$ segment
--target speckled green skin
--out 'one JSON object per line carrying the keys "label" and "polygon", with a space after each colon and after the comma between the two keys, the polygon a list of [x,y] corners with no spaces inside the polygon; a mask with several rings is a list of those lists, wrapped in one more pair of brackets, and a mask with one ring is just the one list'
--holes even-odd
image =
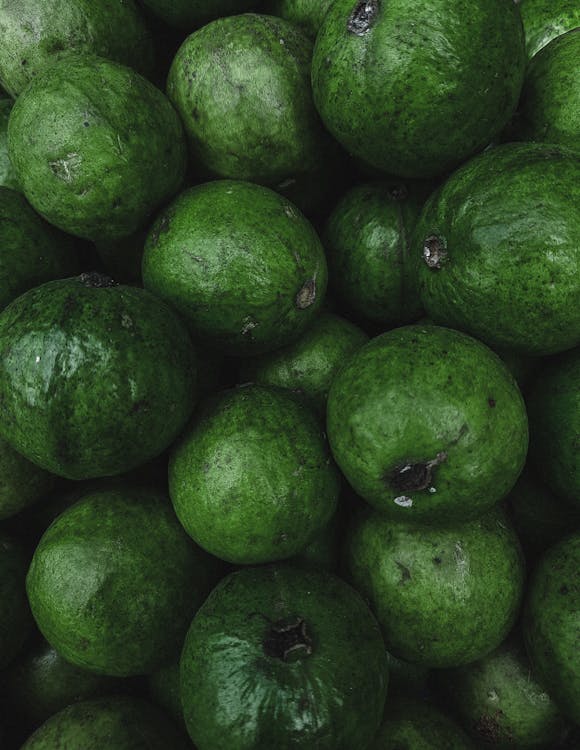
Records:
{"label": "speckled green skin", "polygon": [[285,178],[312,171],[320,164],[326,144],[326,136],[314,107],[310,82],[312,43],[305,33],[284,19],[256,14],[245,14],[216,20],[191,35],[177,53],[168,77],[167,92],[182,118],[189,140],[192,156],[219,177],[248,180],[273,185]]}
{"label": "speckled green skin", "polygon": [[549,488],[562,497],[568,500],[580,509],[580,457],[577,452],[580,439],[580,347],[547,362],[539,373],[529,393],[528,406],[530,417],[530,451],[534,467]]}
{"label": "speckled green skin", "polygon": [[[494,346],[506,347],[528,355],[547,355],[573,347],[580,342],[580,287],[576,281],[580,272],[580,212],[580,161],[568,152],[545,144],[507,144],[489,151],[463,166],[429,199],[423,209],[413,240],[413,255],[416,263],[421,297],[427,313],[437,323],[464,330]],[[446,256],[439,261],[440,268],[429,266],[425,259],[425,240],[431,237],[441,238]]]}
{"label": "speckled green skin", "polygon": [[58,57],[62,52],[74,51],[84,55],[95,54],[132,67],[145,75],[152,73],[154,58],[153,40],[135,3],[131,0],[44,0],[40,3],[33,0],[0,0],[0,35],[3,41],[0,51],[0,82],[14,98],[18,97],[31,80],[45,71]]}
{"label": "speckled green skin", "polygon": [[142,269],[144,286],[173,305],[188,323],[194,336],[227,354],[248,355],[271,351],[299,338],[313,321],[323,302],[327,283],[327,268],[323,248],[313,228],[293,204],[267,188],[249,183],[223,180],[201,185],[182,193],[154,224],[147,239]]}
{"label": "speckled green skin", "polygon": [[32,621],[25,591],[25,580],[27,560],[22,550],[14,540],[0,530],[0,669],[6,666],[17,654],[31,630]]}
{"label": "speckled green skin", "polygon": [[[387,667],[383,642],[376,621],[359,595],[341,580],[329,574],[301,571],[287,567],[273,566],[239,571],[225,578],[212,593],[194,619],[186,639],[181,661],[181,683],[186,723],[198,750],[299,750],[338,750],[367,749],[381,721],[387,686]],[[302,620],[312,641],[311,654],[302,649],[289,654],[286,661],[269,654],[264,645],[274,625],[282,620],[292,623]]]}
{"label": "speckled green skin", "polygon": [[0,521],[10,517],[37,501],[52,489],[54,482],[54,477],[36,466],[15,451],[8,443],[0,439]]}
{"label": "speckled green skin", "polygon": [[13,167],[10,161],[8,153],[7,134],[9,116],[13,106],[13,101],[10,99],[4,99],[0,98],[0,187],[6,187],[15,190],[20,191],[20,186]]}
{"label": "speckled green skin", "polygon": [[148,677],[148,684],[151,698],[172,716],[177,725],[185,727],[181,698],[180,675],[180,668],[179,659],[166,664]]}
{"label": "speckled green skin", "polygon": [[356,186],[341,199],[326,224],[324,242],[328,256],[331,290],[353,311],[364,319],[387,325],[398,325],[414,321],[421,315],[422,308],[409,266],[410,235],[418,219],[422,203],[411,188],[376,183]]}
{"label": "speckled green skin", "polygon": [[449,718],[434,707],[426,703],[407,699],[399,699],[393,703],[389,701],[383,723],[376,738],[369,750],[474,750],[473,744],[461,729]]}
{"label": "speckled green skin", "polygon": [[78,703],[70,706],[52,717],[33,734],[20,750],[85,750],[169,750],[190,750],[191,746],[164,714],[147,702],[138,699],[126,697],[109,697]]}
{"label": "speckled green skin", "polygon": [[521,0],[520,11],[524,26],[527,54],[530,59],[554,38],[570,30],[580,26],[580,7],[576,0]]}
{"label": "speckled green skin", "polygon": [[21,194],[0,185],[0,309],[29,289],[50,280],[69,276],[79,271],[79,264],[71,238],[57,231],[41,219],[30,206]]}
{"label": "speckled green skin", "polygon": [[234,15],[249,9],[256,5],[256,0],[141,0],[147,7],[169,25],[180,28],[186,31],[190,31],[197,26],[204,24],[218,17]]}
{"label": "speckled green skin", "polygon": [[[514,379],[499,358],[481,343],[459,332],[436,326],[415,325],[395,329],[374,339],[353,355],[334,380],[329,396],[327,412],[327,433],[334,457],[357,495],[391,517],[407,521],[447,522],[451,519],[475,518],[503,498],[514,484],[524,464],[528,439],[527,419],[523,400]],[[420,486],[400,484],[405,466],[433,462],[430,476]]]}
{"label": "speckled green skin", "polygon": [[503,0],[428,0],[419,4],[405,0],[367,1],[369,23],[359,25],[358,33],[348,30],[353,13],[366,7],[363,0],[336,0],[327,14],[317,37],[313,60],[312,79],[315,103],[327,128],[348,151],[375,168],[404,177],[430,177],[445,173],[485,146],[501,131],[515,110],[523,80],[525,64],[524,33],[517,5]]}
{"label": "speckled green skin", "polygon": [[580,57],[580,11],[579,13],[578,28],[555,38],[534,57],[529,66],[522,94],[516,133],[518,140],[543,142],[562,146],[574,150],[580,157],[580,82],[578,76],[578,61]]}
{"label": "speckled green skin", "polygon": [[510,630],[518,611],[523,588],[524,566],[518,540],[505,515],[495,509],[477,520],[437,528],[394,521],[372,509],[364,508],[353,518],[344,550],[346,567],[355,586],[369,601],[382,627],[387,648],[395,655],[408,661],[432,667],[450,667],[468,663],[482,657],[500,644]]}
{"label": "speckled green skin", "polygon": [[91,56],[67,55],[36,77],[19,97],[11,113],[8,131],[9,155],[24,193],[34,208],[50,222],[69,233],[91,240],[111,239],[130,235],[147,222],[152,213],[175,194],[183,179],[186,162],[185,138],[178,116],[165,96],[149,82],[130,69],[110,61]]}
{"label": "speckled green skin", "polygon": [[578,647],[580,639],[578,616],[580,609],[580,587],[578,583],[578,572],[580,568],[580,532],[576,532],[553,547],[546,553],[536,568],[529,584],[524,615],[524,633],[527,650],[538,677],[547,688],[561,710],[576,724],[580,724],[580,651]]}
{"label": "speckled green skin", "polygon": [[312,325],[298,341],[289,346],[243,362],[240,369],[240,382],[254,382],[259,384],[276,386],[292,390],[301,396],[319,413],[325,413],[329,389],[336,374],[354,352],[368,341],[368,336],[359,328],[349,321],[334,314],[324,313],[314,321]]}
{"label": "speckled green skin", "polygon": [[46,470],[69,479],[81,479],[121,474],[158,455],[170,445],[187,421],[193,408],[195,395],[195,358],[187,332],[173,311],[147,291],[127,286],[97,287],[87,286],[82,277],[49,282],[26,293],[10,304],[0,315],[0,434],[20,453]]}
{"label": "speckled green skin", "polygon": [[518,639],[512,638],[503,643],[499,648],[481,660],[462,667],[437,673],[437,683],[450,701],[466,730],[477,740],[491,745],[495,748],[554,748],[567,733],[567,723],[554,702],[534,676],[523,646]]}
{"label": "speckled green skin", "polygon": [[331,518],[336,508],[340,482],[321,428],[316,419],[301,402],[285,390],[253,385],[226,391],[206,402],[198,413],[192,426],[172,452],[169,468],[170,493],[176,513],[187,532],[202,547],[221,559],[240,564],[260,563],[289,558],[303,549]]}
{"label": "speckled green skin", "polygon": [[179,525],[166,496],[154,491],[126,490],[91,493],[62,513],[45,532],[34,554],[27,578],[27,590],[33,615],[43,635],[54,648],[71,663],[99,674],[126,676],[151,672],[173,656],[183,638],[192,615],[203,601],[213,582],[210,558],[193,546]]}
{"label": "speckled green skin", "polygon": [[332,4],[333,0],[267,0],[265,7],[266,12],[282,17],[304,29],[312,38],[315,38],[321,26],[327,12]]}

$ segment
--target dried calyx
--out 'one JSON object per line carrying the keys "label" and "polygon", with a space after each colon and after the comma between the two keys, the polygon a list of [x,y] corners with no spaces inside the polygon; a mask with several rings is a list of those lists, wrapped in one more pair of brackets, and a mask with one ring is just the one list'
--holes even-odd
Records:
{"label": "dried calyx", "polygon": [[431,486],[433,479],[433,473],[435,468],[447,459],[447,454],[441,451],[433,460],[425,462],[420,462],[414,463],[408,462],[398,466],[390,472],[388,479],[389,483],[396,491],[400,492],[421,491],[427,489]]}
{"label": "dried calyx", "polygon": [[312,639],[309,633],[306,621],[299,616],[280,620],[270,624],[263,639],[263,650],[268,657],[275,658],[285,661],[289,661],[307,656],[312,653]]}
{"label": "dried calyx", "polygon": [[360,0],[356,5],[348,20],[347,27],[349,32],[359,36],[363,35],[370,29],[378,14],[379,6],[379,0]]}
{"label": "dried calyx", "polygon": [[119,285],[112,278],[104,274],[98,272],[92,271],[90,272],[82,273],[78,278],[81,284],[93,288],[105,288]]}

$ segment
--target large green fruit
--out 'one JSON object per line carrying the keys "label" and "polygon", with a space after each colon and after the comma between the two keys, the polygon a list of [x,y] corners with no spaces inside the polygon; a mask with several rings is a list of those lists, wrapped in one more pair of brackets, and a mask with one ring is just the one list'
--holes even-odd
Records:
{"label": "large green fruit", "polygon": [[367,750],[379,726],[385,701],[388,671],[384,646],[377,624],[361,597],[345,583],[332,575],[273,566],[239,571],[225,578],[211,594],[194,619],[186,639],[181,661],[182,698],[188,730],[198,750],[313,750]]}
{"label": "large green fruit", "polygon": [[459,332],[436,326],[416,326],[395,329],[374,339],[354,354],[334,380],[329,396],[327,414],[327,432],[334,457],[354,490],[364,499],[389,516],[407,521],[425,520],[446,523],[451,519],[474,518],[503,498],[515,483],[524,464],[528,440],[527,419],[523,401],[515,381],[499,357],[481,343]]}
{"label": "large green fruit", "polygon": [[10,517],[37,501],[52,489],[55,477],[33,464],[18,453],[7,443],[0,439],[0,521]]}
{"label": "large green fruit", "polygon": [[104,675],[125,676],[151,672],[173,656],[180,644],[193,614],[203,601],[213,583],[212,561],[200,550],[194,547],[181,528],[166,497],[156,491],[126,490],[90,493],[61,514],[45,532],[34,554],[27,578],[27,590],[33,615],[43,635],[58,652],[71,663]]}
{"label": "large green fruit", "polygon": [[489,143],[503,128],[515,110],[523,80],[525,64],[524,33],[517,5],[502,0],[428,0],[418,3],[407,0],[335,0],[324,20],[316,40],[312,72],[314,98],[325,125],[347,150],[373,167],[404,177],[428,177],[443,174]]}
{"label": "large green fruit", "polygon": [[267,0],[265,10],[273,15],[282,17],[302,28],[313,38],[315,38],[329,9],[332,4],[333,0]]}
{"label": "large green fruit", "polygon": [[568,349],[580,343],[580,286],[577,281],[580,271],[580,160],[568,152],[545,144],[509,144],[490,150],[462,167],[426,202],[415,235],[413,253],[418,270],[421,298],[428,315],[437,323],[464,330],[494,346],[511,348],[524,354],[545,355]]}
{"label": "large green fruit", "polygon": [[52,717],[44,724],[26,741],[21,750],[105,750],[191,750],[190,745],[168,719],[152,705],[142,700],[126,697],[111,697],[81,702],[70,706]]}
{"label": "large green fruit", "polygon": [[185,529],[200,546],[220,558],[235,563],[260,563],[288,558],[300,552],[327,523],[335,511],[339,489],[339,476],[334,466],[320,425],[307,407],[286,390],[257,386],[247,386],[225,392],[208,401],[197,414],[193,424],[172,453],[169,470],[170,493],[176,513]]}
{"label": "large green fruit", "polygon": [[360,509],[351,522],[345,549],[346,566],[354,585],[369,601],[382,627],[387,648],[396,656],[411,662],[433,667],[448,667],[466,664],[484,656],[499,645],[507,635],[517,615],[523,588],[524,565],[518,540],[505,515],[495,509],[477,520],[438,528],[394,521],[373,509]]}
{"label": "large green fruit", "polygon": [[142,0],[143,4],[148,7],[151,11],[169,25],[188,31],[199,25],[207,23],[215,18],[237,14],[249,9],[256,5],[256,0]]}
{"label": "large green fruit", "polygon": [[570,30],[580,26],[580,6],[576,0],[521,0],[520,11],[524,26],[527,54],[530,59],[554,38]]}
{"label": "large green fruit", "polygon": [[580,725],[580,651],[579,647],[580,633],[579,617],[580,607],[580,587],[578,583],[578,572],[580,568],[580,533],[578,532],[557,544],[546,553],[535,570],[529,585],[524,616],[524,632],[528,654],[540,680],[546,687],[562,711],[576,723]]}
{"label": "large green fruit", "polygon": [[288,200],[266,188],[248,183],[223,180],[197,186],[181,194],[153,225],[147,240],[143,262],[143,279],[146,287],[176,308],[188,323],[195,337],[230,354],[256,354],[276,349],[299,338],[312,322],[323,301],[327,283],[327,268],[323,248],[316,233],[308,221]]}
{"label": "large green fruit", "polygon": [[132,469],[159,454],[170,445],[187,421],[194,404],[195,360],[187,332],[173,311],[146,290],[115,285],[109,278],[95,273],[45,284],[29,291],[11,303],[0,315],[0,433],[14,448],[36,464],[58,475],[73,479],[113,475]]}
{"label": "large green fruit", "polygon": [[184,175],[186,160],[185,140],[178,116],[165,96],[149,82],[130,69],[110,61],[93,56],[67,55],[37,76],[20,95],[11,113],[8,132],[10,157],[23,191],[34,208],[49,221],[69,233],[94,240],[128,236],[146,223],[150,216],[178,190]]}
{"label": "large green fruit", "polygon": [[23,552],[19,545],[2,531],[0,531],[0,669],[6,666],[17,654],[31,630],[32,621],[25,590],[25,578],[27,561]]}
{"label": "large green fruit", "polygon": [[0,98],[0,187],[6,187],[11,189],[20,191],[20,186],[14,169],[12,166],[8,153],[8,148],[7,135],[9,118],[14,102],[9,98],[4,99]]}
{"label": "large green fruit", "polygon": [[169,73],[167,93],[181,116],[187,132],[192,156],[217,176],[275,185],[284,179],[316,171],[327,149],[327,138],[314,106],[310,81],[312,43],[305,33],[284,19],[258,14],[245,14],[217,20],[192,34],[178,51]]}

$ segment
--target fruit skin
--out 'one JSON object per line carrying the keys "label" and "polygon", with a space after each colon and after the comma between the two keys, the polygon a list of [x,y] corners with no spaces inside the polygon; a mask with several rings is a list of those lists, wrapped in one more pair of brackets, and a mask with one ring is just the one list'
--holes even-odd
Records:
{"label": "fruit skin", "polygon": [[55,478],[30,462],[14,450],[8,443],[0,438],[0,521],[7,519],[37,501],[51,490],[54,484]]}
{"label": "fruit skin", "polygon": [[327,412],[327,432],[334,458],[357,494],[384,514],[401,520],[447,523],[451,520],[474,518],[502,499],[513,486],[524,465],[528,441],[527,419],[524,403],[515,381],[499,357],[481,343],[459,332],[436,326],[415,325],[395,329],[377,337],[354,354],[334,380],[330,391]]}
{"label": "fruit skin", "polygon": [[523,0],[519,6],[525,33],[527,54],[530,59],[553,39],[562,34],[580,25],[580,7],[575,0]]}
{"label": "fruit skin", "polygon": [[144,5],[169,25],[188,31],[199,25],[205,24],[212,20],[221,16],[230,16],[252,8],[255,4],[255,0],[142,0]]}
{"label": "fruit skin", "polygon": [[20,750],[95,750],[101,750],[106,747],[112,750],[186,750],[191,746],[175,728],[166,716],[149,703],[135,698],[115,696],[76,703],[53,716],[44,724],[26,741]]}
{"label": "fruit skin", "polygon": [[580,84],[578,80],[578,59],[580,59],[580,13],[578,27],[554,39],[539,52],[535,56],[529,65],[523,90],[516,130],[517,140],[542,142],[559,145],[574,151],[580,156]]}
{"label": "fruit skin", "polygon": [[508,348],[527,355],[549,355],[572,347],[580,343],[580,288],[576,281],[580,268],[578,245],[580,241],[580,161],[567,151],[554,146],[531,144],[508,144],[492,149],[464,165],[426,202],[414,235],[413,250],[422,302],[428,315],[437,323],[464,330],[493,346]]}
{"label": "fruit skin", "polygon": [[[194,619],[186,638],[181,660],[181,684],[186,723],[193,741],[200,750],[257,750],[311,748],[322,750],[366,750],[380,724],[386,693],[388,674],[384,647],[378,626],[361,597],[343,581],[329,574],[301,571],[280,565],[238,571],[225,578],[210,595]],[[292,641],[300,646],[282,658],[267,650],[267,644],[278,646],[275,630],[304,622],[307,638],[311,636],[311,649],[299,635]]]}
{"label": "fruit skin", "polygon": [[531,436],[530,453],[535,470],[551,490],[580,509],[580,459],[577,448],[580,438],[580,348],[576,348],[546,362],[529,391],[528,402]]}
{"label": "fruit skin", "polygon": [[333,0],[268,0],[265,8],[267,12],[273,15],[282,17],[303,29],[313,38],[316,38],[318,32],[329,9],[332,4]]}
{"label": "fruit skin", "polygon": [[175,307],[189,325],[194,337],[228,354],[247,355],[262,353],[279,348],[299,338],[313,321],[323,302],[327,283],[327,267],[323,249],[315,230],[293,204],[267,188],[243,182],[222,180],[204,184],[185,191],[158,217],[147,238],[142,270],[144,286]]}
{"label": "fruit skin", "polygon": [[85,274],[74,278],[50,282],[27,292],[9,305],[0,315],[0,427],[2,437],[27,458],[48,471],[71,480],[118,474],[132,469],[159,454],[170,445],[185,424],[192,410],[195,396],[195,358],[187,332],[173,311],[147,291],[133,287],[111,286],[111,280],[98,274]]}
{"label": "fruit skin", "polygon": [[130,235],[147,222],[152,213],[175,194],[182,182],[186,164],[186,149],[183,131],[178,116],[165,96],[149,82],[130,69],[102,58],[69,54],[60,59],[33,80],[19,97],[12,110],[8,131],[9,155],[24,193],[35,209],[51,223],[71,234],[92,240],[114,239]]}
{"label": "fruit skin", "polygon": [[14,103],[11,99],[4,99],[0,98],[0,187],[6,187],[20,192],[21,191],[16,174],[12,166],[8,154],[7,133],[9,117]]}
{"label": "fruit skin", "polygon": [[445,173],[488,144],[504,127],[515,110],[523,80],[525,64],[524,33],[517,5],[499,0],[460,0],[451,4],[445,0],[429,0],[419,5],[408,0],[390,0],[387,5],[374,0],[336,0],[327,14],[317,37],[313,59],[312,80],[315,103],[327,128],[348,151],[374,167],[402,177],[430,177]]}
{"label": "fruit skin", "polygon": [[221,559],[238,564],[262,563],[291,557],[304,549],[331,518],[336,508],[340,482],[321,428],[306,406],[286,390],[250,385],[224,392],[207,401],[198,412],[192,426],[172,452],[169,467],[169,488],[175,511],[185,530],[200,546]]}
{"label": "fruit skin", "polygon": [[27,561],[20,546],[0,529],[0,669],[4,668],[16,655],[31,631],[32,621],[25,591],[25,578]]}
{"label": "fruit skin", "polygon": [[0,186],[0,244],[2,248],[0,259],[0,309],[27,290],[45,282],[75,274],[79,269],[79,264],[71,238],[57,231],[41,219],[30,206],[23,196],[13,190]]}
{"label": "fruit skin", "polygon": [[204,553],[193,546],[179,525],[166,496],[155,491],[125,489],[91,493],[60,515],[45,532],[34,554],[27,578],[27,590],[33,615],[44,637],[69,662],[97,673],[113,676],[127,676],[149,673],[171,658],[182,641],[192,615],[203,601],[213,583],[211,561]]}
{"label": "fruit skin", "polygon": [[484,656],[499,645],[507,635],[517,615],[523,588],[524,564],[518,540],[505,515],[496,508],[476,520],[439,528],[395,521],[371,509],[361,508],[353,519],[344,548],[345,565],[353,585],[367,598],[381,625],[387,649],[397,657],[414,663],[440,668],[466,664]]}
{"label": "fruit skin", "polygon": [[438,690],[443,692],[460,718],[462,724],[475,739],[498,748],[527,748],[556,747],[567,733],[568,725],[552,699],[532,674],[531,667],[519,637],[512,637],[483,659],[459,668],[436,673]]}
{"label": "fruit skin", "polygon": [[575,723],[580,725],[580,657],[578,647],[578,612],[580,608],[580,588],[578,584],[578,572],[580,565],[580,533],[576,532],[548,550],[535,569],[528,587],[523,623],[526,648],[532,664],[538,676],[560,708]]}
{"label": "fruit skin", "polygon": [[410,257],[410,236],[418,220],[424,197],[422,187],[402,184],[389,184],[385,182],[360,185],[349,190],[335,208],[326,225],[324,243],[327,250],[331,288],[352,311],[364,319],[387,325],[398,325],[412,322],[421,316],[422,308],[409,263]]}

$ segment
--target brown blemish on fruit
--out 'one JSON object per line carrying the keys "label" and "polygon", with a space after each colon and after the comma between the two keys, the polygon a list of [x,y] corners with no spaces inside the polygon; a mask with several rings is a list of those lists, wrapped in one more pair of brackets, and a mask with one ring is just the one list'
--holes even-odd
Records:
{"label": "brown blemish on fruit", "polygon": [[397,566],[401,573],[399,584],[403,584],[407,582],[407,581],[411,579],[411,574],[409,568],[399,561],[395,561]]}
{"label": "brown blemish on fruit", "polygon": [[488,398],[488,404],[490,408],[495,408],[496,404],[496,403],[495,399],[491,398]]}
{"label": "brown blemish on fruit", "polygon": [[426,264],[429,268],[436,270],[441,269],[447,258],[446,244],[442,238],[436,235],[431,235],[425,239],[423,249],[423,257]]}
{"label": "brown blemish on fruit", "polygon": [[287,661],[294,657],[307,656],[312,653],[312,641],[306,621],[300,617],[293,617],[279,620],[270,624],[263,639],[263,651],[269,657]]}
{"label": "brown blemish on fruit", "polygon": [[316,282],[315,278],[311,278],[305,283],[296,296],[295,302],[298,309],[304,310],[311,306],[316,301]]}
{"label": "brown blemish on fruit", "polygon": [[379,6],[379,0],[360,0],[355,6],[347,22],[347,30],[351,33],[362,37],[372,26],[378,14]]}
{"label": "brown blemish on fruit", "polygon": [[396,466],[385,478],[388,484],[399,492],[420,491],[427,489],[431,486],[433,478],[433,472],[436,467],[447,460],[447,453],[443,451],[438,453],[434,459],[426,462],[417,462],[419,463],[408,462]]}

